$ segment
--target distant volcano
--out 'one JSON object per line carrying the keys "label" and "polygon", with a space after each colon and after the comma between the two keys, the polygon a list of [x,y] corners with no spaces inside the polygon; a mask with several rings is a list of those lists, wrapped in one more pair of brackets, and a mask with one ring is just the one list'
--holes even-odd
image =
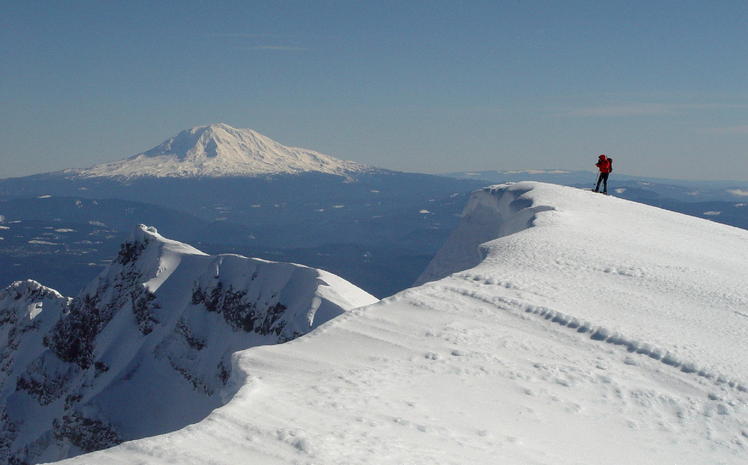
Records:
{"label": "distant volcano", "polygon": [[251,129],[238,129],[221,123],[197,127],[183,131],[154,148],[123,160],[96,165],[87,169],[74,171],[78,176],[86,178],[101,177],[135,178],[140,177],[165,177],[169,178],[251,176],[274,174],[294,174],[308,172],[316,172],[343,176],[373,169],[365,165],[342,160],[307,149],[287,147]]}

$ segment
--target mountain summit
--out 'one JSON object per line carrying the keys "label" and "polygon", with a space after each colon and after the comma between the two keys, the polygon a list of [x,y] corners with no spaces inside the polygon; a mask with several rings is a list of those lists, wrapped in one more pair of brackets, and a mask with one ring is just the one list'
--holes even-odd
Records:
{"label": "mountain summit", "polygon": [[220,123],[186,130],[147,151],[122,160],[93,166],[77,173],[80,177],[112,177],[125,178],[148,177],[166,177],[170,178],[252,176],[275,174],[296,174],[304,172],[317,172],[342,176],[367,170],[367,166],[353,162],[341,160],[310,150],[285,146],[251,129],[239,129]]}

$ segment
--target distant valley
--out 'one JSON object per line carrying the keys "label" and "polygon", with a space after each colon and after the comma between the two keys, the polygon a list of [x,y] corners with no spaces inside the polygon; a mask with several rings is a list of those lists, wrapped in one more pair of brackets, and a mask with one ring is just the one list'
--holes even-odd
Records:
{"label": "distant valley", "polygon": [[[540,170],[516,171],[467,171],[440,176],[385,170],[345,161],[304,149],[286,147],[254,131],[219,124],[188,129],[148,151],[120,161],[90,167],[0,180],[0,285],[31,277],[67,294],[74,294],[102,269],[135,224],[152,224],[176,240],[186,241],[212,253],[231,251],[248,256],[301,263],[335,272],[380,298],[410,287],[454,229],[470,192],[490,184],[534,180],[590,189],[596,176],[592,171]],[[748,229],[748,184],[680,181],[631,177],[614,172],[610,180],[611,195]]]}
{"label": "distant valley", "polygon": [[[410,286],[456,225],[468,193],[484,185],[482,181],[382,170],[337,160],[311,151],[312,160],[323,160],[322,166],[309,162],[306,170],[248,173],[256,159],[262,159],[265,167],[300,166],[296,156],[304,149],[289,149],[252,131],[216,125],[187,130],[148,152],[156,156],[137,155],[118,165],[117,176],[99,167],[83,170],[72,170],[0,180],[0,215],[4,217],[0,255],[4,265],[0,278],[5,284],[17,279],[33,278],[72,295],[99,270],[133,226],[140,223],[153,224],[176,239],[190,242],[210,252],[234,251],[245,255],[317,265],[347,278],[380,298]],[[152,166],[154,157],[169,166],[183,166],[183,171],[168,172]],[[214,166],[225,157],[225,172],[218,173]],[[178,151],[170,157],[160,154],[168,148]],[[132,176],[121,175],[124,166],[130,167]],[[203,174],[198,170],[207,164],[213,168]]]}

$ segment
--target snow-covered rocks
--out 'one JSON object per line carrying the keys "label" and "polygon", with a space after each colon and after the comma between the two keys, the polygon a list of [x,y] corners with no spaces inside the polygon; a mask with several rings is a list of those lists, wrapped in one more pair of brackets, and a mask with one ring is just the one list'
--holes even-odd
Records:
{"label": "snow-covered rocks", "polygon": [[[236,354],[235,373],[245,376],[234,398],[199,423],[169,434],[148,438],[70,460],[69,464],[236,464],[390,464],[656,464],[660,463],[743,465],[748,449],[748,395],[746,391],[748,340],[748,291],[745,287],[748,239],[746,231],[590,192],[536,183],[521,183],[488,188],[476,194],[465,213],[465,224],[439,260],[439,274],[452,274],[337,318],[320,330],[286,344],[258,347]],[[483,259],[450,262],[460,248]],[[469,224],[479,226],[472,237]]]}
{"label": "snow-covered rocks", "polygon": [[344,176],[371,169],[366,166],[355,162],[341,160],[313,151],[300,148],[287,147],[251,129],[238,129],[222,123],[196,127],[182,132],[150,150],[123,160],[97,165],[88,169],[70,172],[82,178],[104,177],[111,178],[165,177],[172,178],[199,177],[223,177],[252,176],[314,172]]}
{"label": "snow-covered rocks", "polygon": [[69,306],[71,299],[64,297],[57,292],[34,281],[28,280],[15,282],[0,292],[0,382],[2,389],[1,394],[3,399],[16,388],[15,381],[25,366],[43,351],[42,339],[62,316]]}
{"label": "snow-covered rocks", "polygon": [[55,460],[115,445],[122,441],[171,431],[198,421],[230,398],[243,382],[243,374],[233,375],[233,353],[253,346],[288,341],[353,308],[376,302],[375,298],[338,277],[324,271],[293,264],[278,263],[232,255],[210,256],[192,247],[160,236],[155,228],[140,225],[123,245],[114,261],[75,299],[68,299],[32,281],[14,283],[0,293],[0,340],[2,347],[0,382],[0,463],[36,463]]}

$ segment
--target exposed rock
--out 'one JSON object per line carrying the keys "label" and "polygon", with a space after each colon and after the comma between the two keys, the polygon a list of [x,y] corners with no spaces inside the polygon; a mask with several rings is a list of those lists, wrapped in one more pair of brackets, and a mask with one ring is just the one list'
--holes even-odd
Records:
{"label": "exposed rock", "polygon": [[[51,457],[63,458],[116,445],[121,441],[169,431],[199,420],[231,397],[232,353],[257,345],[283,342],[301,335],[347,309],[377,300],[336,277],[342,295],[357,296],[352,302],[323,291],[327,282],[319,277],[324,272],[297,265],[277,263],[231,255],[214,257],[159,235],[156,229],[140,225],[123,245],[114,261],[74,300],[32,281],[15,282],[0,293],[0,464],[33,464]],[[189,399],[190,409],[184,410],[184,399]],[[160,413],[146,416],[138,413],[154,411]]]}

